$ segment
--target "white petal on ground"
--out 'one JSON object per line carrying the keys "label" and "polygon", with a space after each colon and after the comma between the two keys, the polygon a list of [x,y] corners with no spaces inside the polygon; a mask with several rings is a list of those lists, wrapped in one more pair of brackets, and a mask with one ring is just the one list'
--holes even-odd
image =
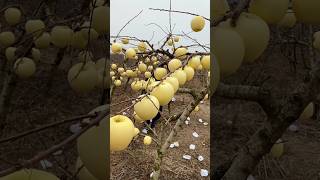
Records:
{"label": "white petal on ground", "polygon": [[189,121],[185,121],[185,124],[188,125],[189,123]]}
{"label": "white petal on ground", "polygon": [[200,122],[201,124],[203,121],[201,118],[197,120]]}
{"label": "white petal on ground", "polygon": [[171,101],[174,102],[176,101],[176,98],[174,96]]}
{"label": "white petal on ground", "polygon": [[187,117],[187,120],[190,121],[190,117]]}
{"label": "white petal on ground", "polygon": [[206,126],[209,124],[206,122],[204,122],[203,125]]}
{"label": "white petal on ground", "polygon": [[195,145],[194,144],[190,144],[189,147],[189,149],[194,150],[195,149]]}
{"label": "white petal on ground", "polygon": [[207,177],[208,175],[208,170],[204,169],[201,169],[200,173],[202,177]]}
{"label": "white petal on ground", "polygon": [[142,133],[147,134],[148,132],[148,131],[145,127],[142,131]]}
{"label": "white petal on ground", "polygon": [[179,141],[178,143],[177,141],[173,143],[176,147],[179,147]]}
{"label": "white petal on ground", "polygon": [[183,158],[187,160],[190,160],[191,158],[191,156],[189,155],[183,155]]}
{"label": "white petal on ground", "polygon": [[170,144],[170,148],[174,148],[176,146],[174,144]]}
{"label": "white petal on ground", "polygon": [[197,132],[193,132],[193,134],[192,135],[197,138],[198,136],[199,138],[199,134]]}
{"label": "white petal on ground", "polygon": [[199,161],[203,161],[204,160],[203,156],[199,155],[198,158]]}

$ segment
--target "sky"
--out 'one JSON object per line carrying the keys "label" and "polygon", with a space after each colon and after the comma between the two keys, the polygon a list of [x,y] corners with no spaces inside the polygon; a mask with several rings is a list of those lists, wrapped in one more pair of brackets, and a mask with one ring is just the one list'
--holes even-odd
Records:
{"label": "sky", "polygon": [[[160,28],[154,25],[145,26],[150,23],[156,23],[165,29],[169,29],[169,13],[167,12],[150,10],[149,8],[153,8],[170,9],[170,0],[111,0],[110,23],[111,35],[117,35],[120,29],[132,18],[142,10],[144,11],[124,28],[126,29],[121,31],[120,36],[134,36],[140,39],[150,40],[153,35],[152,43],[157,46],[159,41],[165,37],[165,35]],[[209,46],[210,40],[210,34],[209,21],[207,21],[204,29],[200,32],[192,32],[190,24],[193,17],[192,15],[176,13],[172,13],[172,28],[175,24],[175,27],[172,33],[177,34],[190,33],[188,35],[202,44]],[[189,12],[210,18],[210,0],[172,0],[172,10],[176,10]],[[176,46],[195,44],[193,41],[187,38],[183,38]],[[201,47],[194,49],[189,49],[192,50],[204,51]]]}

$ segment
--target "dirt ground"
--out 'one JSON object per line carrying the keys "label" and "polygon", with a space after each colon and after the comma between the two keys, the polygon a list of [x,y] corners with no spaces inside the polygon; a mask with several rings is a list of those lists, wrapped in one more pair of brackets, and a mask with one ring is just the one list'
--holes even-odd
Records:
{"label": "dirt ground", "polygon": [[[276,180],[280,179],[289,180],[315,180],[320,178],[320,140],[320,122],[314,119],[296,122],[299,129],[298,132],[287,130],[281,139],[284,141],[284,154],[278,159],[273,158],[269,155],[262,160],[252,175],[258,180]],[[214,114],[211,117],[211,123],[214,123],[211,136],[213,152],[212,157],[214,160],[212,166],[214,168],[232,158],[237,151],[244,144],[263,122],[266,116],[260,107],[257,103],[237,100],[231,100],[217,97],[213,97],[214,104],[212,109]],[[261,59],[255,64],[244,66],[233,76],[225,80],[225,83],[240,84],[251,84],[256,85],[252,82],[257,82],[257,79],[268,79],[263,82],[266,87],[270,86],[281,92],[291,91],[295,87],[297,83],[302,81],[307,72],[301,59],[297,62],[297,73],[291,70],[291,66],[288,60],[275,49],[269,49]],[[271,53],[271,56],[266,56]]]}
{"label": "dirt ground", "polygon": [[[192,112],[190,116],[190,122],[187,126],[184,122],[182,129],[174,139],[173,141],[179,143],[179,147],[169,148],[163,160],[163,164],[161,170],[161,179],[187,179],[191,180],[198,179],[209,179],[209,177],[201,177],[200,173],[201,169],[205,169],[209,171],[210,165],[210,109],[208,99],[199,105],[200,109],[198,112]],[[126,150],[119,152],[115,152],[111,154],[111,179],[115,180],[128,179],[138,179],[140,180],[149,179],[153,169],[154,160],[156,155],[157,147],[156,143],[152,143],[149,147],[143,144],[143,136],[139,135]],[[192,96],[185,94],[175,94],[176,101],[170,105],[170,115],[167,107],[164,108],[164,117],[168,118],[173,115],[183,111],[190,101],[192,101]],[[129,86],[126,91],[122,88],[116,90],[112,100],[112,104],[127,100],[139,95],[133,93]],[[164,123],[165,119],[161,118],[161,122],[157,125],[155,130],[159,137],[160,136],[166,138],[174,125],[176,121],[171,122],[163,128],[163,135],[160,134],[161,127],[160,123]],[[122,110],[123,108],[131,105],[131,101],[120,105],[111,106],[111,113],[116,114]],[[194,80],[190,81],[186,87],[194,88],[203,83],[202,76],[200,76]],[[183,159],[183,155],[191,155],[191,160],[187,160]],[[197,132],[199,135],[198,139],[192,136],[192,132]],[[135,126],[141,130],[143,129],[143,125],[136,123]],[[190,144],[194,144],[196,148],[193,150],[188,149]],[[198,161],[197,157],[200,155],[204,157],[204,161]],[[128,115],[133,113],[132,108],[126,112]],[[199,118],[203,120],[202,124],[199,122]],[[203,121],[209,123],[204,126]],[[150,131],[149,135],[153,135]]]}

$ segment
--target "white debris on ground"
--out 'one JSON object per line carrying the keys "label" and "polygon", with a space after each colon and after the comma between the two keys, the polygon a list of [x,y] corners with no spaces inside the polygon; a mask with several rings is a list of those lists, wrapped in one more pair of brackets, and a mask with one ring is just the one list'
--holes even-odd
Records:
{"label": "white debris on ground", "polygon": [[208,170],[204,169],[201,169],[200,173],[202,177],[207,177],[209,173],[208,174]]}
{"label": "white debris on ground", "polygon": [[200,117],[198,120],[201,124],[203,121]]}
{"label": "white debris on ground", "polygon": [[187,117],[187,120],[190,121],[191,120],[190,117]]}
{"label": "white debris on ground", "polygon": [[174,96],[171,101],[174,102],[176,101],[176,98]]}
{"label": "white debris on ground", "polygon": [[193,134],[193,137],[197,137],[195,138],[199,137],[199,134],[197,132],[193,132],[192,136]]}
{"label": "white debris on ground", "polygon": [[153,177],[153,171],[150,175],[150,178]]}
{"label": "white debris on ground", "polygon": [[204,122],[203,125],[206,126],[209,124],[206,122]]}
{"label": "white debris on ground", "polygon": [[205,101],[200,101],[201,104],[205,103],[203,102]]}
{"label": "white debris on ground", "polygon": [[81,130],[81,126],[80,123],[75,123],[77,124],[72,124],[69,128],[69,129],[72,133],[76,133],[80,131]]}
{"label": "white debris on ground", "polygon": [[195,149],[195,145],[194,144],[190,144],[189,147],[190,150],[194,150]]}
{"label": "white debris on ground", "polygon": [[142,131],[142,133],[147,134],[148,132],[148,131],[145,127]]}
{"label": "white debris on ground", "polygon": [[53,165],[50,161],[46,160],[41,160],[40,163],[43,169],[51,168]]}
{"label": "white debris on ground", "polygon": [[189,121],[185,121],[185,124],[188,125],[189,125]]}
{"label": "white debris on ground", "polygon": [[179,141],[178,143],[177,141],[173,143],[175,146],[175,147],[179,147]]}
{"label": "white debris on ground", "polygon": [[183,155],[183,159],[190,160],[191,158],[191,156],[189,155]]}
{"label": "white debris on ground", "polygon": [[174,144],[169,144],[171,145],[168,147],[173,148],[176,146]]}
{"label": "white debris on ground", "polygon": [[199,154],[198,159],[199,161],[203,161],[204,159],[204,157],[200,155]]}
{"label": "white debris on ground", "polygon": [[121,113],[124,115],[127,115],[127,113],[125,112]]}
{"label": "white debris on ground", "polygon": [[298,127],[297,125],[293,124],[291,124],[288,129],[293,132],[297,132],[299,128]]}

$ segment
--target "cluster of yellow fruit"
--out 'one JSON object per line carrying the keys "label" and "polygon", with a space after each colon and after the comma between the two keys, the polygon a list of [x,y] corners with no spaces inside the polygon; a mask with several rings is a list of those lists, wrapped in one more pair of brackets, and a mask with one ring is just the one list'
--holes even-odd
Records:
{"label": "cluster of yellow fruit", "polygon": [[[137,53],[140,52],[146,52],[148,49],[148,44],[147,46],[146,42],[140,41],[137,46],[136,48],[129,48],[125,50],[124,55],[125,53],[125,58],[129,60],[137,60],[138,58]],[[119,54],[123,53],[124,49],[123,48],[123,44],[127,44],[129,43],[129,39],[127,38],[123,38],[122,41],[122,43],[118,42],[112,43],[111,48],[111,52],[115,54]]]}
{"label": "cluster of yellow fruit", "polygon": [[[296,0],[292,1],[292,7],[293,11],[289,9],[289,0],[254,0],[249,5],[248,13],[244,12],[240,15],[235,27],[230,24],[230,20],[221,23],[213,29],[211,36],[212,36],[213,51],[219,63],[221,76],[224,77],[228,76],[236,72],[242,63],[250,63],[255,61],[264,51],[267,47],[270,36],[268,24],[271,25],[276,25],[289,28],[295,25],[296,21],[311,24],[320,24],[320,12],[314,7],[320,7],[320,1],[314,0],[303,1],[301,0]],[[217,4],[213,10],[214,14],[213,18],[217,19],[226,14],[229,9],[228,3],[224,0],[216,0],[213,2]],[[314,45],[317,47],[319,42],[315,41]]]}

